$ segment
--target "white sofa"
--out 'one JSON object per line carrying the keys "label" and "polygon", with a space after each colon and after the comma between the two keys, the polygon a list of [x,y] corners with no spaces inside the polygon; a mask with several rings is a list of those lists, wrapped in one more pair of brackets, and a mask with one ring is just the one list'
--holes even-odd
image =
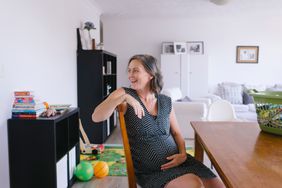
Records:
{"label": "white sofa", "polygon": [[[233,107],[237,118],[240,120],[245,121],[257,121],[257,117],[255,109],[255,105],[252,103],[250,104],[232,104]],[[223,99],[227,100],[226,99],[219,96],[215,94],[210,94],[207,96],[205,96],[211,100],[211,103],[215,102],[217,100]]]}
{"label": "white sofa", "polygon": [[[182,134],[185,139],[194,139],[194,132],[190,124],[191,121],[199,121],[206,118],[207,112],[207,108],[210,104],[212,99],[204,98],[191,99],[191,101],[187,101],[188,97],[183,97],[181,92],[179,88],[170,88],[168,89],[163,89],[162,93],[172,98],[172,104],[175,111],[176,117],[181,130]],[[182,101],[178,101],[176,100],[180,100],[183,99]]]}
{"label": "white sofa", "polygon": [[265,91],[263,90],[272,91],[282,91],[282,84],[277,84],[268,86],[260,84],[258,85],[242,84],[231,82],[222,82],[212,89],[212,94],[207,97],[210,98],[212,102],[221,98],[227,100],[232,103],[233,107],[234,107],[235,113],[238,119],[245,121],[257,121],[257,117],[254,102],[253,104],[253,99],[247,94],[247,90],[254,89],[260,91]]}

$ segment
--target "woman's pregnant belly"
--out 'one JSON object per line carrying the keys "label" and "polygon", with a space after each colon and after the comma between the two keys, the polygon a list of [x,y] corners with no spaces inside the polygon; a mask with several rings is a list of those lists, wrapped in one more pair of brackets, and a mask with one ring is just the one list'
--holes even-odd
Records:
{"label": "woman's pregnant belly", "polygon": [[144,142],[144,141],[140,142],[136,141],[133,145],[131,145],[132,154],[135,170],[138,173],[148,173],[161,170],[161,165],[162,165],[168,162],[167,157],[172,155],[178,153],[178,149],[176,144],[172,136],[170,135],[168,136],[163,136],[159,137],[156,139]]}

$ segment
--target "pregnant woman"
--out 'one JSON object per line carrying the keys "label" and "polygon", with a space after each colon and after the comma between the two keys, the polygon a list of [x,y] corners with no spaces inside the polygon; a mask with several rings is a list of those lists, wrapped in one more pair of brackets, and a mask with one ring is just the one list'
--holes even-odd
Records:
{"label": "pregnant woman", "polygon": [[185,144],[178,125],[172,105],[171,99],[164,95],[160,94],[163,85],[161,73],[157,65],[156,59],[149,55],[135,55],[129,60],[128,67],[128,78],[130,82],[130,88],[120,88],[111,93],[102,103],[98,105],[92,115],[93,122],[105,121],[110,116],[118,105],[122,104],[125,112],[125,120],[134,166],[136,178],[139,185],[144,188],[175,188],[179,187],[184,188],[198,188],[202,187],[211,188],[224,188],[223,183],[204,165],[200,162],[196,160],[190,155],[186,153]]}

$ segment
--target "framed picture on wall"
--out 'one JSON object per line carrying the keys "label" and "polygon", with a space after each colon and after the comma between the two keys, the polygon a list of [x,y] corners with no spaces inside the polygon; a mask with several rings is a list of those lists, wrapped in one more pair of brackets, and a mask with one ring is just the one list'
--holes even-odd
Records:
{"label": "framed picture on wall", "polygon": [[257,46],[237,46],[236,53],[236,62],[239,63],[258,63],[258,59],[259,47]]}
{"label": "framed picture on wall", "polygon": [[163,42],[162,45],[162,54],[174,54],[174,43],[172,42]]}
{"label": "framed picture on wall", "polygon": [[187,50],[189,54],[196,55],[200,55],[204,54],[204,42],[202,41],[190,41],[186,42],[187,44]]}
{"label": "framed picture on wall", "polygon": [[183,54],[187,53],[187,47],[185,42],[174,42],[174,50],[175,54]]}

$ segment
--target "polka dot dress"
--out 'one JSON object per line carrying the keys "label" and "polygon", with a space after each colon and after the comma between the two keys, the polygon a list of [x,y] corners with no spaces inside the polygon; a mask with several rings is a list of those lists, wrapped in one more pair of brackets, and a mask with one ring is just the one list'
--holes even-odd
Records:
{"label": "polka dot dress", "polygon": [[157,99],[158,111],[157,116],[152,116],[147,110],[145,106],[137,94],[135,90],[128,88],[124,88],[126,92],[140,102],[143,107],[146,115],[141,119],[136,116],[133,108],[129,104],[125,115],[125,119],[130,146],[137,180],[138,184],[144,188],[159,188],[163,187],[172,180],[187,173],[192,173],[202,178],[210,178],[217,177],[210,170],[200,162],[194,159],[191,155],[187,154],[187,160],[179,166],[162,171],[160,166],[170,161],[165,158],[172,155],[178,153],[178,148],[170,132],[169,116],[172,106],[170,97],[160,94],[156,95]]}

